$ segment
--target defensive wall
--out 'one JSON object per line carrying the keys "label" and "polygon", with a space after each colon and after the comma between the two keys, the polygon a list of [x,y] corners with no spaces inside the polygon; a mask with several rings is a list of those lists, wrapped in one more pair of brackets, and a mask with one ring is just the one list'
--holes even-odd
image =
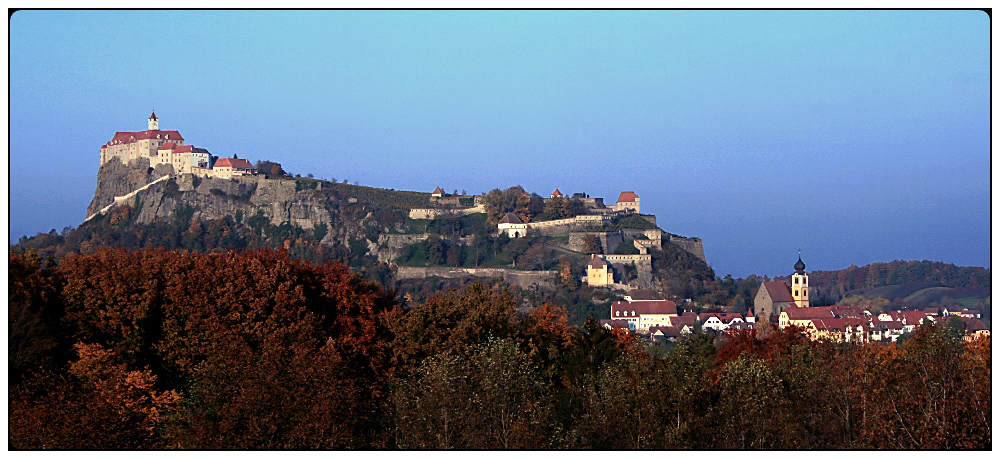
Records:
{"label": "defensive wall", "polygon": [[610,232],[569,232],[568,246],[574,250],[581,251],[585,248],[584,238],[589,235],[597,237],[600,242],[603,253],[613,252],[624,240],[621,232],[616,231]]}
{"label": "defensive wall", "polygon": [[435,277],[450,278],[458,278],[467,276],[501,278],[508,283],[523,288],[532,288],[532,286],[545,287],[554,287],[557,276],[557,271],[527,271],[504,268],[467,268],[445,267],[397,267],[396,279],[407,279]]}
{"label": "defensive wall", "polygon": [[468,208],[416,208],[409,211],[408,217],[412,219],[457,218],[476,213],[485,213],[485,207],[480,205]]}
{"label": "defensive wall", "polygon": [[669,242],[678,246],[699,258],[703,261],[707,262],[704,251],[702,240],[696,237],[684,237],[670,234],[668,232]]}

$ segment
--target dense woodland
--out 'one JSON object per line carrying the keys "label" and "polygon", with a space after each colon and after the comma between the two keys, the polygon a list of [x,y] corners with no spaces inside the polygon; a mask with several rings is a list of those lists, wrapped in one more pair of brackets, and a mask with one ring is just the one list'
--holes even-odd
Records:
{"label": "dense woodland", "polygon": [[[530,304],[529,312],[518,313],[518,306],[531,301],[499,284],[472,283],[459,290],[437,292],[417,304],[337,263],[316,264],[292,257],[288,251],[254,250],[203,254],[187,251],[102,249],[86,255],[68,254],[57,264],[31,252],[10,254],[9,391],[9,443],[15,449],[251,448],[264,449],[392,448],[811,449],[991,449],[990,340],[965,342],[952,330],[928,325],[900,345],[811,342],[792,328],[721,337],[697,334],[662,353],[651,353],[635,337],[608,331],[589,319],[580,326],[570,325],[567,310],[548,302]],[[728,288],[740,290],[738,283],[722,280]]]}

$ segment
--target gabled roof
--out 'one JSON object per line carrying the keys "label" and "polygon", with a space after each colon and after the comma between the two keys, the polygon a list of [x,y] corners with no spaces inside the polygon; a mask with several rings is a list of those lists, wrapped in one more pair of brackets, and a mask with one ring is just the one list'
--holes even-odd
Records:
{"label": "gabled roof", "polygon": [[219,158],[214,165],[214,167],[231,167],[235,169],[254,169],[253,165],[244,159],[232,158]]}
{"label": "gabled roof", "polygon": [[646,301],[665,300],[666,298],[661,294],[651,289],[633,289],[624,297],[629,301]]}
{"label": "gabled roof", "polygon": [[516,214],[508,212],[499,222],[500,223],[518,224],[522,224],[522,221]]}
{"label": "gabled roof", "polygon": [[172,150],[177,147],[175,142],[167,142],[157,149],[159,150]]}
{"label": "gabled roof", "polygon": [[150,130],[145,131],[133,132],[117,132],[111,141],[105,145],[110,145],[118,143],[125,144],[132,143],[138,140],[157,139],[184,140],[178,131]]}
{"label": "gabled roof", "polygon": [[765,288],[768,294],[773,302],[795,302],[792,296],[790,287],[784,282],[777,281],[775,282],[762,282],[762,288]]}
{"label": "gabled roof", "polygon": [[436,187],[432,194],[438,194],[442,195],[445,194],[444,190],[439,187]]}
{"label": "gabled roof", "polygon": [[[611,318],[626,317],[636,317],[647,314],[656,314],[677,315],[676,304],[672,301],[666,299],[661,301],[651,301],[633,302],[617,301],[611,304]],[[620,311],[620,315],[615,314]]]}
{"label": "gabled roof", "polygon": [[661,335],[669,337],[679,337],[681,333],[681,327],[675,326],[654,326],[649,328],[649,333],[652,335]]}
{"label": "gabled roof", "polygon": [[552,197],[561,196],[563,195],[558,188],[551,194]]}
{"label": "gabled roof", "polygon": [[607,266],[607,262],[606,262],[595,254],[592,254],[587,266],[589,268],[599,269],[603,267]]}
{"label": "gabled roof", "polygon": [[702,313],[698,314],[698,318],[699,322],[704,322],[712,317],[718,317],[722,323],[726,323],[730,322],[736,318],[743,319],[743,315],[739,313]]}
{"label": "gabled roof", "polygon": [[631,191],[622,191],[620,194],[617,202],[634,202],[638,199],[638,195]]}
{"label": "gabled roof", "polygon": [[971,333],[972,332],[984,330],[988,330],[984,322],[979,319],[973,318],[969,318],[971,319],[965,320],[966,326],[966,331]]}
{"label": "gabled roof", "polygon": [[790,320],[804,320],[815,319],[832,318],[836,316],[829,307],[791,307],[783,309],[782,313],[787,315]]}
{"label": "gabled roof", "polygon": [[628,328],[628,321],[621,319],[602,319],[598,322],[603,326],[614,328]]}
{"label": "gabled roof", "polygon": [[685,312],[684,314],[670,317],[670,321],[671,325],[680,327],[686,325],[693,326],[697,319],[697,315],[692,312]]}

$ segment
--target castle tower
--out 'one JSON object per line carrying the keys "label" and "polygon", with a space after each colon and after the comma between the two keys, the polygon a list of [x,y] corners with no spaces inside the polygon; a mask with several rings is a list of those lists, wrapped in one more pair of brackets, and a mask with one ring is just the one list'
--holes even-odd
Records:
{"label": "castle tower", "polygon": [[804,271],[805,265],[801,259],[801,253],[800,251],[798,261],[794,264],[795,273],[791,275],[792,283],[791,287],[792,293],[792,297],[798,307],[809,307],[809,291],[808,276]]}
{"label": "castle tower", "polygon": [[155,112],[153,112],[149,118],[148,121],[148,130],[158,130],[158,120],[155,114]]}

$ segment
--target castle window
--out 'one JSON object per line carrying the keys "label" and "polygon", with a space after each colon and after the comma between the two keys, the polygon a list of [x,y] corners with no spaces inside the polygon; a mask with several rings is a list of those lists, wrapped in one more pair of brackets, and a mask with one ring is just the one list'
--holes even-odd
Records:
{"label": "castle window", "polygon": [[799,282],[799,278],[794,276],[793,281],[794,284],[798,284]]}

